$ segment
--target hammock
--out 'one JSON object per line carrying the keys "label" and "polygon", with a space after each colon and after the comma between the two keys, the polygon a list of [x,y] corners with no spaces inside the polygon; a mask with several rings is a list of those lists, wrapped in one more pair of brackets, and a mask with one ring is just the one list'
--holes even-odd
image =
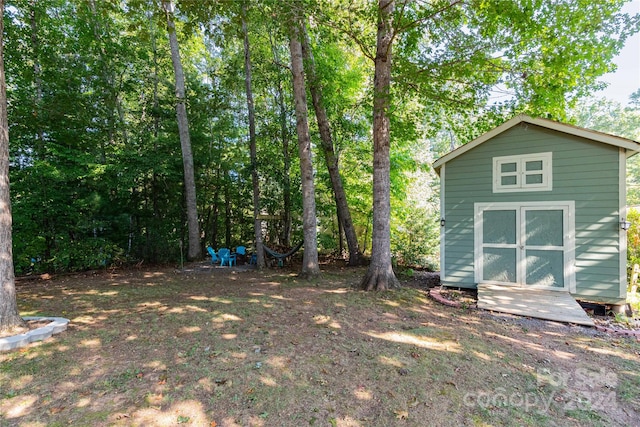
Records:
{"label": "hammock", "polygon": [[277,259],[278,259],[278,265],[282,267],[283,261],[284,259],[292,255],[298,251],[303,245],[304,241],[301,241],[301,242],[288,252],[283,254],[276,252],[264,245],[263,246],[264,251],[269,255]]}

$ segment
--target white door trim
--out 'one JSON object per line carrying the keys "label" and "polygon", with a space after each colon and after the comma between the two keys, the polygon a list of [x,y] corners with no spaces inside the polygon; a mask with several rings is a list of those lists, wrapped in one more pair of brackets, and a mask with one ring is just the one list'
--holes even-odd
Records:
{"label": "white door trim", "polygon": [[[627,252],[628,248],[627,231],[622,229],[622,227],[618,227],[619,237],[619,263],[620,279],[619,298],[627,298],[627,285],[628,281],[627,272]],[[620,170],[619,175],[619,222],[627,221],[626,192],[626,165],[627,159],[625,150],[622,148],[619,149],[619,165]]]}
{"label": "white door trim", "polygon": [[[549,201],[547,202],[508,202],[474,203],[474,274],[476,283],[492,283],[506,285],[524,286],[524,280],[520,279],[519,283],[497,282],[483,281],[483,228],[482,215],[485,210],[507,210],[511,209],[517,211],[516,220],[517,240],[516,245],[520,245],[520,239],[524,232],[523,229],[524,225],[520,219],[520,211],[529,208],[533,210],[551,210],[562,209],[564,213],[563,245],[564,249],[564,288],[529,285],[526,287],[566,291],[575,293],[576,289],[575,274],[575,201]],[[522,250],[516,250],[516,258],[518,277],[521,277],[524,270],[523,263]],[[505,247],[512,247],[515,245],[505,245]],[[519,247],[524,250],[524,245]]]}
{"label": "white door trim", "polygon": [[[446,193],[445,190],[445,184],[446,166],[447,165],[443,164],[440,171],[440,258],[440,279],[443,283],[447,278],[447,273],[445,261],[446,235],[446,228],[444,224],[446,224],[445,207],[446,209],[445,198]],[[443,225],[443,221],[445,221]]]}

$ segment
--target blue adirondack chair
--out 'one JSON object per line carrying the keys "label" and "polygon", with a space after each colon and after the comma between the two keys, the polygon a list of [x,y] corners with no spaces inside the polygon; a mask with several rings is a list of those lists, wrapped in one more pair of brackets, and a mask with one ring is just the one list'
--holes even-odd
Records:
{"label": "blue adirondack chair", "polygon": [[236,264],[236,266],[238,261],[243,264],[246,263],[247,254],[245,246],[237,246],[235,251],[237,260]]}
{"label": "blue adirondack chair", "polygon": [[219,261],[220,260],[213,248],[209,246],[208,245],[207,250],[211,257],[211,264],[213,264]]}
{"label": "blue adirondack chair", "polygon": [[236,256],[235,254],[231,254],[230,250],[227,248],[220,248],[218,252],[218,255],[221,261],[221,266],[222,266],[226,265],[231,266],[236,264]]}

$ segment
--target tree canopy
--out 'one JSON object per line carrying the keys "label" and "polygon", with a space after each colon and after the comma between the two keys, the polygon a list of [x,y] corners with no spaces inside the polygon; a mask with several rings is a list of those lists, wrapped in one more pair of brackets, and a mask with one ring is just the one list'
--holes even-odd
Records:
{"label": "tree canopy", "polygon": [[[322,161],[331,147],[345,196],[357,249],[370,256],[376,225],[373,198],[375,99],[386,101],[388,117],[389,205],[389,251],[393,262],[412,266],[437,267],[437,195],[429,165],[434,158],[519,112],[576,122],[572,107],[602,85],[597,78],[614,68],[612,60],[629,36],[639,30],[639,18],[619,12],[625,1],[593,2],[585,0],[557,1],[424,0],[394,2],[388,94],[376,92],[374,81],[379,4],[365,0],[256,0],[251,2],[175,0],[172,16],[184,74],[184,94],[178,91],[167,30],[167,17],[161,0],[7,0],[4,14],[14,261],[16,272],[72,271],[128,262],[175,263],[209,245],[216,248],[254,245],[258,229],[266,245],[289,247],[303,238],[303,218],[312,208],[319,252],[344,256],[343,223],[336,206],[335,179]],[[319,90],[330,139],[321,139],[321,121],[309,114],[309,145],[313,168],[307,177],[300,174],[290,44],[294,21],[308,52],[305,77],[307,89]],[[185,101],[192,154],[196,216],[190,205],[176,107],[177,101]],[[304,201],[302,183],[311,178],[315,187],[315,206]],[[290,11],[304,11],[292,22]],[[311,94],[308,111],[315,112]]]}

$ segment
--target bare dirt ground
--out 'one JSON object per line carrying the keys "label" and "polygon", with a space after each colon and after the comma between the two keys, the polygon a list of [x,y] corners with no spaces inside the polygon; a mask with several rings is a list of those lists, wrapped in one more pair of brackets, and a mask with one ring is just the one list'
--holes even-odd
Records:
{"label": "bare dirt ground", "polygon": [[72,320],[67,331],[17,351],[0,353],[0,426],[8,426],[292,426],[465,426],[512,425],[582,426],[587,425],[640,426],[640,344],[634,339],[608,335],[590,328],[492,313],[474,309],[445,307],[428,298],[426,289],[437,284],[437,275],[422,272],[401,276],[405,287],[392,292],[368,293],[352,290],[366,270],[346,268],[336,264],[323,265],[323,277],[312,281],[298,280],[296,266],[258,272],[246,267],[220,268],[203,263],[191,265],[183,271],[167,268],[102,272],[19,281],[17,287],[21,314],[61,316]]}

